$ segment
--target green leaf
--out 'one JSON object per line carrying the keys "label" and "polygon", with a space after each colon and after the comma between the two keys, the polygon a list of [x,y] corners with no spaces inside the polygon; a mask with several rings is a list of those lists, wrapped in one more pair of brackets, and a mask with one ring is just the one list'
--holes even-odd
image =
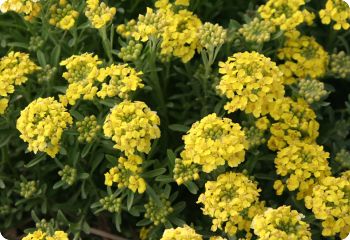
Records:
{"label": "green leaf", "polygon": [[193,182],[188,182],[184,183],[184,184],[189,191],[193,194],[197,194],[197,193],[199,189],[197,185]]}
{"label": "green leaf", "polygon": [[87,156],[91,149],[93,145],[93,143],[89,143],[85,145],[83,149],[81,154],[82,158],[85,158]]}
{"label": "green leaf", "polygon": [[0,179],[0,189],[4,189],[6,187],[4,181]]}
{"label": "green leaf", "polygon": [[136,223],[136,226],[142,227],[140,226],[146,226],[152,223],[153,222],[149,219],[145,218],[146,219],[143,219]]}
{"label": "green leaf", "polygon": [[61,50],[61,46],[59,44],[55,46],[51,54],[50,62],[52,66],[58,66],[60,59]]}
{"label": "green leaf", "polygon": [[40,222],[40,221],[36,214],[34,210],[32,210],[31,213],[31,217],[33,221],[37,223]]}
{"label": "green leaf", "polygon": [[187,223],[181,219],[174,216],[170,216],[169,219],[173,224],[179,227],[181,227],[185,225]]}
{"label": "green leaf", "polygon": [[83,173],[79,174],[79,177],[78,178],[82,180],[87,179],[88,179],[90,175],[87,173]]}
{"label": "green leaf", "polygon": [[92,204],[91,204],[90,208],[94,208],[101,207],[101,203],[98,201],[94,203]]}
{"label": "green leaf", "polygon": [[127,197],[127,209],[129,212],[131,208],[134,200],[135,193],[130,191],[129,190]]}
{"label": "green leaf", "polygon": [[170,126],[169,124],[169,129],[173,130],[173,131],[185,133],[191,128],[189,127],[184,125],[178,124],[171,124]]}
{"label": "green leaf", "polygon": [[65,182],[64,182],[61,180],[57,182],[53,185],[53,188],[54,190],[59,188],[63,186],[64,184],[65,186]]}
{"label": "green leaf", "polygon": [[37,56],[39,64],[43,67],[47,65],[46,59],[44,53],[40,50],[37,51]]}
{"label": "green leaf", "polygon": [[84,118],[84,116],[78,112],[72,109],[71,108],[70,113],[73,117],[79,121],[82,121]]}
{"label": "green leaf", "polygon": [[32,160],[28,163],[24,165],[24,167],[29,168],[30,168],[36,165],[42,161],[46,159],[46,155],[44,153],[40,153],[42,154],[39,154]]}
{"label": "green leaf", "polygon": [[171,177],[166,175],[162,175],[157,177],[156,178],[155,180],[159,182],[168,183],[172,182],[175,180]]}
{"label": "green leaf", "polygon": [[160,201],[159,197],[154,190],[148,183],[147,186],[146,191],[149,196],[157,203],[155,204],[161,205],[161,201]]}
{"label": "green leaf", "polygon": [[160,168],[152,170],[151,170],[147,172],[141,174],[142,177],[145,178],[153,178],[157,176],[161,175],[166,172],[166,169],[164,168]]}

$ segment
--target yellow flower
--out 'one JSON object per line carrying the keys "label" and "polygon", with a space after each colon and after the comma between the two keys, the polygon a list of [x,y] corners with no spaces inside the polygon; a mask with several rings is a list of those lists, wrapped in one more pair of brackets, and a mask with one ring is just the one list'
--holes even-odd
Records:
{"label": "yellow flower", "polygon": [[6,0],[1,2],[3,3],[1,4],[0,5],[0,12],[1,12],[5,13],[9,11],[13,11],[18,13],[20,14],[24,14],[24,19],[28,21],[32,21],[34,18],[38,16],[40,12],[42,7],[40,2],[36,0]]}
{"label": "yellow flower", "polygon": [[116,12],[116,8],[114,7],[109,7],[103,2],[99,3],[101,2],[98,0],[87,0],[86,2],[87,6],[85,12],[85,14],[91,23],[93,27],[98,29],[101,28],[106,25],[106,24],[112,20]]}
{"label": "yellow flower", "polygon": [[301,6],[305,5],[305,0],[268,0],[266,4],[259,7],[258,11],[263,19],[270,21],[276,26],[279,26],[281,30],[288,30],[296,28],[299,25],[304,22],[310,25],[313,21],[314,15],[306,10],[300,10]]}
{"label": "yellow flower", "polygon": [[269,105],[272,105],[278,99],[282,98],[284,95],[284,91],[282,73],[273,61],[263,55],[256,52],[245,52],[241,53],[236,53],[225,62],[219,62],[220,67],[219,72],[223,75],[219,84],[217,87],[230,101],[225,105],[225,109],[229,112],[234,112],[239,109],[247,113],[251,113],[256,117],[267,114]]}
{"label": "yellow flower", "polygon": [[49,236],[45,239],[48,240],[69,240],[68,235],[68,234],[62,231],[55,231],[53,236]]}
{"label": "yellow flower", "polygon": [[44,233],[40,230],[37,230],[32,233],[30,233],[23,238],[21,239],[24,240],[46,240],[46,233]]}
{"label": "yellow flower", "polygon": [[64,30],[68,30],[72,28],[74,26],[77,19],[79,15],[79,12],[74,9],[73,8],[71,4],[66,0],[57,0],[58,2],[50,7],[50,13],[51,13],[49,21],[50,24],[55,26]]}
{"label": "yellow flower", "polygon": [[227,162],[230,167],[237,167],[240,163],[244,161],[245,152],[245,148],[247,144],[244,134],[239,124],[233,123],[231,119],[217,117],[215,113],[207,116],[201,120],[193,124],[187,135],[183,136],[184,143],[185,143],[184,151],[181,155],[185,165],[188,165],[193,163],[201,165],[204,172],[208,173],[223,165]]}
{"label": "yellow flower", "polygon": [[[290,191],[298,190],[297,199],[299,200],[310,194],[315,183],[331,174],[330,168],[328,164],[329,153],[324,151],[322,146],[319,146],[315,144],[307,144],[303,142],[297,142],[287,147],[282,149],[277,153],[277,157],[275,159],[276,173],[286,179],[284,183]],[[282,190],[279,179],[275,189],[279,192]]]}
{"label": "yellow flower", "polygon": [[106,119],[103,127],[105,136],[112,138],[115,143],[115,148],[125,152],[125,154],[133,154],[138,151],[139,152],[148,153],[151,148],[151,140],[156,139],[160,137],[160,130],[158,126],[160,125],[160,120],[155,112],[151,111],[145,103],[137,101],[136,102],[124,101],[112,108],[110,115],[109,113]]}
{"label": "yellow flower", "polygon": [[39,98],[30,103],[25,109],[21,111],[21,114],[17,121],[17,129],[21,132],[20,138],[28,143],[28,150],[36,153],[39,151],[45,152],[53,158],[59,152],[60,146],[60,140],[63,132],[72,122],[72,118],[62,104],[54,100],[51,96],[50,98]]}
{"label": "yellow flower", "polygon": [[175,229],[174,228],[168,229],[165,230],[161,239],[159,240],[201,240],[203,239],[202,236],[196,233],[195,230],[190,227],[186,225],[183,227],[179,227]]}
{"label": "yellow flower", "polygon": [[252,223],[252,227],[259,240],[311,240],[311,234],[310,229],[308,224],[301,220],[304,216],[300,214],[295,210],[291,210],[291,206],[282,206],[276,209],[268,209],[262,214],[255,216]]}
{"label": "yellow flower", "polygon": [[[303,78],[309,77],[314,78],[322,77],[326,72],[328,61],[328,54],[321,45],[317,43],[313,37],[305,36],[295,37],[287,38],[283,48],[279,49],[278,58],[285,61],[284,64],[280,65],[279,66],[285,76],[285,80],[287,84],[295,82],[294,77]],[[298,32],[296,36],[300,35]]]}
{"label": "yellow flower", "polygon": [[260,189],[258,189],[257,184],[241,173],[230,172],[219,175],[216,181],[208,181],[205,185],[205,192],[199,196],[197,203],[201,203],[205,206],[202,209],[203,213],[213,218],[211,230],[215,232],[218,228],[223,230],[230,235],[235,235],[237,231],[246,230],[244,231],[249,232],[251,219],[263,209],[263,203],[259,203],[258,200]]}
{"label": "yellow flower", "polygon": [[314,143],[318,135],[319,124],[316,120],[316,115],[312,109],[308,106],[306,102],[300,99],[296,102],[289,98],[285,98],[283,99],[279,99],[270,111],[270,115],[276,122],[271,124],[270,130],[271,136],[268,142],[268,148],[274,151],[279,150],[283,148],[288,145],[291,145],[295,142],[302,141],[306,143]]}
{"label": "yellow flower", "polygon": [[81,96],[86,100],[92,100],[96,94],[98,90],[96,83],[98,83],[97,78],[99,75],[99,71],[98,66],[102,63],[97,57],[86,53],[81,55],[74,55],[65,60],[61,61],[60,65],[66,67],[67,71],[63,73],[63,77],[68,81],[69,85],[64,96],[61,96],[60,98],[62,102],[67,102],[73,106]]}
{"label": "yellow flower", "polygon": [[29,75],[40,69],[34,62],[29,59],[29,54],[25,53],[11,51],[10,53],[0,59],[0,97],[7,97],[8,95],[13,93],[15,89],[15,85],[21,85],[27,81]]}
{"label": "yellow flower", "polygon": [[348,4],[343,0],[327,0],[325,7],[325,9],[320,10],[319,13],[322,23],[327,25],[331,23],[331,21],[335,22],[334,26],[332,27],[336,30],[342,30],[340,29],[348,30],[350,26],[349,22],[350,18],[350,9]]}
{"label": "yellow flower", "polygon": [[0,98],[0,115],[4,114],[8,106],[9,100],[6,98]]}
{"label": "yellow flower", "polygon": [[[142,79],[138,76],[142,75],[142,72],[138,72],[133,68],[130,67],[126,64],[120,65],[116,65],[112,64],[111,66],[104,68],[100,69],[98,79],[102,84],[101,90],[97,91],[97,96],[103,99],[107,97],[113,97],[117,96],[123,99],[127,99],[130,93],[135,91],[139,88],[143,88]],[[105,82],[108,81],[108,83]]]}
{"label": "yellow flower", "polygon": [[175,5],[188,6],[190,5],[190,0],[176,0],[175,3]]}
{"label": "yellow flower", "polygon": [[139,175],[143,172],[142,166],[143,160],[140,156],[136,155],[129,155],[127,158],[121,157],[118,159],[118,163],[116,167],[111,168],[105,175],[105,185],[110,186],[114,185],[112,183],[117,183],[118,188],[123,188],[125,187],[130,189],[131,191],[141,193],[145,192],[146,188],[146,183],[144,179]]}
{"label": "yellow flower", "polygon": [[345,177],[341,177],[337,178],[333,177],[327,177],[323,179],[322,178],[321,182],[314,187],[311,195],[305,198],[305,205],[307,208],[312,210],[316,218],[322,220],[322,225],[323,229],[322,234],[324,236],[334,236],[339,233],[341,239],[345,238],[348,234],[350,230],[350,181]]}

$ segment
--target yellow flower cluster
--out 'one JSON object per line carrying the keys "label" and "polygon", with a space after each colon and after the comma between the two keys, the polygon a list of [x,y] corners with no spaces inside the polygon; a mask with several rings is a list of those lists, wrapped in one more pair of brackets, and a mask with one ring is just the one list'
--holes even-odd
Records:
{"label": "yellow flower cluster", "polygon": [[181,155],[185,165],[189,165],[193,163],[201,165],[204,172],[208,173],[223,165],[227,162],[230,167],[237,167],[240,163],[244,161],[246,142],[244,134],[239,124],[233,123],[231,119],[219,117],[214,113],[205,117],[199,121],[193,124],[187,135],[183,136],[183,138],[185,145],[184,150]]}
{"label": "yellow flower cluster", "polygon": [[78,99],[82,96],[86,100],[92,100],[96,94],[98,90],[97,86],[95,86],[99,72],[98,66],[102,63],[97,57],[86,53],[81,55],[74,55],[65,60],[61,61],[60,65],[66,67],[67,71],[63,73],[63,77],[68,81],[69,85],[66,91],[66,94],[60,97],[61,102],[65,105],[69,104],[74,105]]}
{"label": "yellow flower cluster", "polygon": [[18,52],[14,52],[12,51],[0,59],[0,113],[4,111],[8,103],[7,97],[14,92],[16,85],[21,85],[27,81],[29,75],[36,71],[40,69],[34,62],[29,59],[29,54]]}
{"label": "yellow flower cluster", "polygon": [[282,184],[286,184],[289,191],[293,191],[298,190],[297,199],[299,200],[310,194],[314,185],[319,182],[319,180],[331,175],[331,170],[328,164],[329,153],[324,151],[322,146],[319,146],[315,144],[307,144],[303,142],[298,142],[279,151],[275,160],[276,171],[278,175],[282,176],[284,183],[281,182],[281,180],[277,180],[274,185],[278,195],[281,195],[283,190]]}
{"label": "yellow flower cluster", "polygon": [[274,62],[270,59],[259,53],[255,52],[245,52],[241,53],[236,53],[225,62],[219,62],[220,67],[219,72],[223,75],[219,84],[217,87],[230,101],[225,105],[225,109],[229,112],[234,112],[239,109],[247,113],[251,113],[256,117],[267,114],[269,105],[273,104],[278,99],[282,98],[284,95],[284,91],[282,73]]}
{"label": "yellow flower cluster", "polygon": [[271,34],[275,32],[277,28],[273,25],[271,21],[259,19],[260,18],[256,17],[253,20],[246,24],[243,24],[241,28],[238,30],[240,34],[242,34],[246,41],[251,42],[261,43],[269,41],[271,37]]}
{"label": "yellow flower cluster", "polygon": [[86,2],[87,6],[85,12],[85,14],[91,23],[93,27],[99,29],[103,27],[109,22],[112,20],[116,12],[116,8],[114,7],[109,7],[103,2],[99,3],[101,2],[98,0],[87,0]]}
{"label": "yellow flower cluster", "polygon": [[21,111],[21,114],[17,121],[17,129],[21,132],[20,138],[29,144],[27,149],[35,153],[39,151],[45,152],[53,158],[59,152],[60,146],[60,140],[63,132],[72,122],[72,118],[63,105],[55,100],[51,97],[47,98],[39,98],[30,103],[25,109]]}
{"label": "yellow flower cluster", "polygon": [[130,189],[131,191],[141,193],[145,192],[146,188],[146,183],[144,179],[140,175],[142,172],[142,166],[143,160],[140,156],[136,155],[129,155],[127,158],[123,157],[119,157],[117,166],[110,169],[105,175],[105,185],[112,186],[114,182],[117,184],[118,188],[122,188],[126,187]]}
{"label": "yellow flower cluster", "polygon": [[72,28],[74,26],[77,19],[79,15],[79,12],[74,9],[72,5],[67,1],[69,0],[57,0],[58,2],[50,7],[50,13],[51,13],[49,21],[50,24],[64,30],[68,30]]}
{"label": "yellow flower cluster", "polygon": [[9,101],[7,98],[0,98],[0,115],[4,114],[6,109],[7,109]]}
{"label": "yellow flower cluster", "polygon": [[133,154],[138,151],[138,152],[149,153],[151,146],[151,140],[156,139],[160,137],[160,130],[158,126],[160,125],[160,120],[156,113],[154,112],[143,102],[135,101],[137,102],[123,101],[112,109],[110,114],[106,118],[103,128],[106,136],[111,138],[116,143],[115,148],[125,152],[127,154]]}
{"label": "yellow flower cluster", "polygon": [[255,206],[259,201],[258,199],[260,190],[257,186],[257,184],[241,173],[228,172],[218,176],[217,181],[208,181],[205,185],[205,192],[199,196],[197,203],[201,203],[205,206],[202,209],[203,213],[213,218],[211,230],[215,231],[218,229],[222,229],[230,235],[235,235],[237,231],[242,230],[249,231],[250,225],[249,221],[255,215],[251,216],[252,212],[248,208]]}
{"label": "yellow flower cluster", "polygon": [[39,15],[42,7],[40,3],[40,0],[6,0],[1,2],[3,3],[1,4],[0,5],[0,12],[7,13],[5,12],[12,11],[17,12],[17,13],[26,15],[24,17],[25,20],[30,21],[32,20]]}
{"label": "yellow flower cluster", "polygon": [[[143,88],[142,79],[138,76],[142,75],[142,72],[138,72],[133,68],[130,67],[126,64],[120,65],[116,65],[112,64],[111,66],[104,68],[100,69],[99,72],[98,81],[103,82],[101,89],[97,92],[97,96],[103,99],[107,97],[113,97],[117,96],[123,99],[127,99],[130,93],[137,90],[139,88]],[[105,82],[108,81],[108,83]]]}
{"label": "yellow flower cluster", "polygon": [[312,24],[314,17],[314,15],[305,9],[301,11],[300,8],[305,4],[305,0],[268,0],[266,4],[259,7],[258,11],[261,17],[266,20],[271,21],[275,26],[279,26],[281,30],[287,31],[295,28],[302,23],[305,22],[308,24]]}
{"label": "yellow flower cluster", "polygon": [[150,219],[155,226],[157,226],[161,224],[165,224],[167,220],[167,216],[173,212],[174,210],[171,206],[171,202],[163,195],[161,195],[160,198],[160,204],[159,204],[152,199],[150,198],[148,204],[147,202],[144,206],[146,210],[144,217]]}
{"label": "yellow flower cluster", "polygon": [[86,116],[82,121],[77,121],[76,124],[77,129],[79,133],[79,135],[78,140],[81,142],[85,142],[89,143],[93,141],[101,127],[97,122],[95,114],[90,116]]}
{"label": "yellow flower cluster", "polygon": [[199,168],[198,164],[192,164],[186,165],[182,159],[177,158],[175,161],[175,165],[173,170],[174,178],[177,184],[180,185],[189,181],[194,180],[198,180],[200,176],[199,175]]}
{"label": "yellow flower cluster", "polygon": [[322,234],[324,236],[334,236],[339,233],[342,240],[347,236],[350,231],[350,181],[344,177],[337,178],[333,177],[325,177],[321,182],[313,188],[312,195],[305,197],[305,204],[307,208],[312,210],[316,218],[322,220],[322,225],[323,229]]}
{"label": "yellow flower cluster", "polygon": [[183,227],[179,227],[175,229],[174,228],[168,229],[165,230],[161,239],[159,240],[203,240],[202,236],[196,233],[195,230],[190,227],[186,225]]}
{"label": "yellow flower cluster", "polygon": [[348,30],[350,26],[349,22],[350,18],[350,9],[348,4],[343,0],[327,0],[325,7],[325,9],[320,10],[319,13],[322,23],[327,25],[331,23],[332,20],[336,23],[332,27],[336,30],[342,30],[340,29]]}
{"label": "yellow flower cluster", "polygon": [[288,145],[292,145],[294,142],[301,141],[305,143],[314,143],[318,135],[319,124],[316,120],[316,115],[312,109],[308,105],[304,100],[298,99],[296,102],[289,98],[284,98],[278,100],[271,110],[270,115],[276,122],[271,124],[270,130],[271,136],[268,141],[268,148],[274,151],[282,149]]}
{"label": "yellow flower cluster", "polygon": [[328,61],[328,54],[321,45],[317,43],[313,37],[305,36],[300,36],[300,32],[296,32],[296,35],[287,39],[285,43],[283,48],[279,49],[278,58],[285,61],[282,65],[279,66],[285,76],[286,83],[291,83],[295,81],[294,76],[301,78],[309,77],[314,78],[322,77],[326,72]]}
{"label": "yellow flower cluster", "polygon": [[[201,20],[191,12],[185,9],[181,9],[179,10],[167,1],[157,1],[155,5],[158,9],[154,10],[148,7],[145,15],[139,15],[138,20],[131,20],[127,25],[123,24],[117,27],[117,31],[124,37],[132,37],[137,41],[148,41],[151,37],[161,39],[160,49],[160,53],[163,57],[174,56],[180,58],[185,63],[189,61],[194,55],[196,50],[200,48],[198,31],[202,25]],[[177,3],[184,6],[188,5],[182,1]]]}
{"label": "yellow flower cluster", "polygon": [[24,240],[69,240],[68,235],[68,234],[62,231],[55,231],[53,235],[51,235],[47,233],[45,233],[40,230],[37,230],[32,233],[30,233],[23,238],[21,239]]}
{"label": "yellow flower cluster", "polygon": [[255,216],[252,223],[252,227],[259,240],[311,240],[311,233],[308,224],[301,220],[304,216],[300,214],[295,210],[291,210],[291,206],[282,206],[276,209],[268,209],[262,214]]}

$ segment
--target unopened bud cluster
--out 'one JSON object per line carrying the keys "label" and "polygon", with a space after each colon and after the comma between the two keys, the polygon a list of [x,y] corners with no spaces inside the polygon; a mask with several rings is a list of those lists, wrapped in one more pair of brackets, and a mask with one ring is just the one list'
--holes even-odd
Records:
{"label": "unopened bud cluster", "polygon": [[78,121],[76,124],[79,135],[78,140],[81,142],[87,142],[89,143],[93,141],[96,136],[98,132],[101,128],[101,126],[97,124],[96,116],[92,115],[90,116],[86,116],[82,121]]}
{"label": "unopened bud cluster", "polygon": [[211,49],[217,47],[221,45],[226,41],[227,35],[227,30],[226,30],[221,26],[217,24],[214,24],[207,22],[205,23],[200,28],[198,33],[199,37],[200,45],[206,49]]}
{"label": "unopened bud cluster", "polygon": [[127,45],[121,48],[119,53],[118,56],[120,58],[125,62],[128,62],[137,60],[141,53],[143,47],[142,44],[137,42],[133,40],[130,40],[127,44]]}
{"label": "unopened bud cluster", "polygon": [[239,33],[242,34],[246,41],[251,42],[261,43],[269,41],[271,37],[271,34],[275,32],[276,28],[275,27],[271,22],[266,20],[262,20],[258,18],[254,18],[250,23],[245,24],[239,29]]}
{"label": "unopened bud cluster", "polygon": [[152,199],[150,199],[148,203],[145,204],[145,206],[146,212],[144,216],[152,221],[155,226],[159,225],[160,224],[164,224],[167,220],[167,216],[173,212],[173,208],[171,207],[171,203],[170,201],[166,199],[164,195],[160,195],[160,200],[161,204],[159,204]]}
{"label": "unopened bud cluster", "polygon": [[58,175],[61,176],[62,181],[66,183],[66,184],[70,186],[73,185],[77,178],[77,169],[74,168],[67,165],[65,165],[63,169],[58,172]]}
{"label": "unopened bud cluster", "polygon": [[329,70],[331,74],[338,78],[345,78],[350,77],[350,56],[345,53],[344,51],[340,51],[339,53],[335,53],[331,55]]}
{"label": "unopened bud cluster", "polygon": [[20,196],[27,199],[32,197],[36,193],[38,189],[37,188],[37,182],[35,181],[29,181],[27,182],[21,182],[20,185]]}
{"label": "unopened bud cluster", "polygon": [[250,126],[252,127],[246,127],[243,129],[245,134],[245,136],[248,142],[248,149],[254,148],[259,146],[265,143],[266,142],[266,138],[264,136],[264,131],[261,130],[254,126]]}
{"label": "unopened bud cluster", "polygon": [[347,169],[350,169],[350,152],[344,149],[342,149],[336,154],[335,161],[338,162],[343,168]]}
{"label": "unopened bud cluster", "polygon": [[298,95],[303,98],[310,104],[314,103],[315,102],[320,101],[321,98],[327,95],[328,92],[325,89],[324,83],[321,82],[315,79],[300,79],[297,84],[298,88]]}
{"label": "unopened bud cluster", "polygon": [[39,36],[33,36],[30,38],[28,50],[31,51],[35,52],[36,51],[40,49],[43,45],[44,44],[44,40]]}
{"label": "unopened bud cluster", "polygon": [[114,197],[116,196],[110,195],[105,197],[101,199],[100,198],[100,203],[104,209],[111,213],[119,213],[121,210],[122,204],[122,200],[123,199],[119,198]]}
{"label": "unopened bud cluster", "polygon": [[189,181],[195,180],[199,179],[199,173],[198,175],[199,170],[199,166],[197,164],[193,164],[185,165],[181,159],[176,159],[175,162],[175,166],[173,171],[174,175],[174,179],[175,179],[178,185],[180,185]]}
{"label": "unopened bud cluster", "polygon": [[0,216],[4,216],[9,214],[11,210],[10,206],[8,205],[4,205],[0,206]]}
{"label": "unopened bud cluster", "polygon": [[50,229],[54,228],[53,227],[53,220],[52,218],[49,222],[45,219],[41,219],[40,221],[36,223],[36,229],[40,229],[43,232],[50,232]]}
{"label": "unopened bud cluster", "polygon": [[38,71],[37,78],[38,83],[46,83],[50,81],[54,76],[57,70],[57,68],[55,67],[49,66],[51,65],[47,65],[43,67],[42,68],[39,72]]}

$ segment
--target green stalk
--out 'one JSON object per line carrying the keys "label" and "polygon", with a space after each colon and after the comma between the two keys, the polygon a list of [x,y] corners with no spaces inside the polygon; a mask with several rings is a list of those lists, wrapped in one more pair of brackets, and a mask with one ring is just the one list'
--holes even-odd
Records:
{"label": "green stalk", "polygon": [[102,43],[104,51],[106,54],[108,58],[108,64],[112,64],[113,62],[112,51],[112,47],[110,42],[108,38],[107,39],[106,25],[98,30],[99,32],[99,34],[102,40]]}

